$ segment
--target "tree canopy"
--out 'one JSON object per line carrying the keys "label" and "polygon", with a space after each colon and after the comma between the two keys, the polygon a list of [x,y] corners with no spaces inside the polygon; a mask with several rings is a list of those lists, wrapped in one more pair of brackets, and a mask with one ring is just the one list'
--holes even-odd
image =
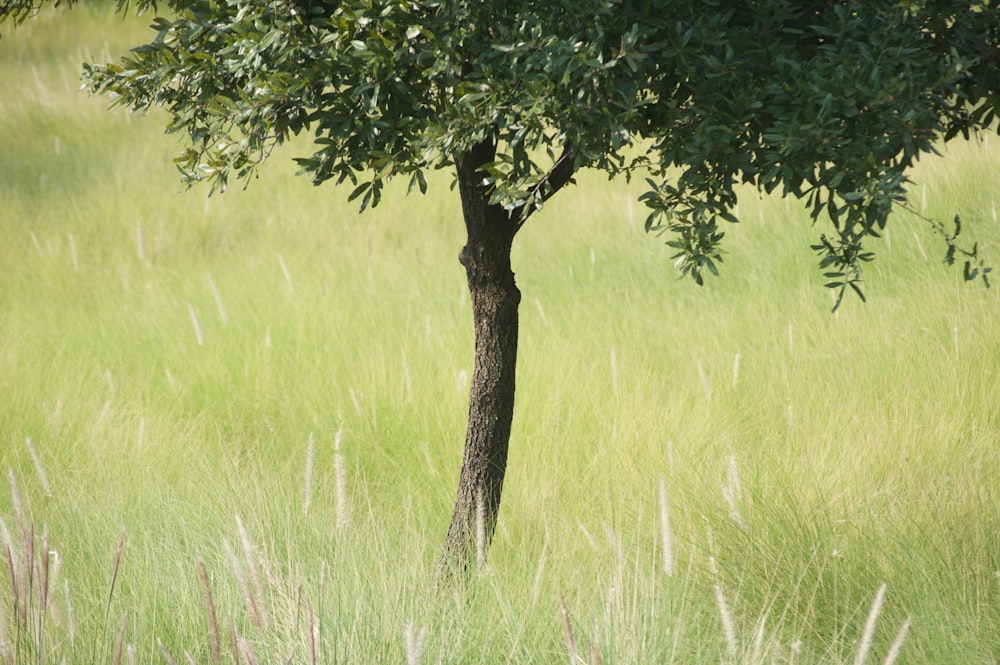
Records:
{"label": "tree canopy", "polygon": [[[862,263],[872,258],[862,241],[880,233],[894,204],[905,200],[907,167],[942,140],[995,124],[1000,83],[1000,11],[995,2],[928,2],[920,0],[703,2],[676,0],[342,0],[169,0],[166,16],[153,19],[154,37],[118,63],[86,65],[89,87],[136,111],[160,105],[172,114],[168,130],[186,133],[190,144],[176,162],[188,181],[206,180],[223,189],[232,177],[246,178],[288,136],[308,131],[314,138],[315,152],[296,161],[315,182],[349,181],[362,207],[378,204],[384,184],[395,177],[424,192],[427,170],[445,168],[486,138],[496,145],[495,157],[481,168],[491,199],[523,222],[582,167],[595,167],[614,175],[649,174],[647,229],[666,230],[679,269],[698,281],[720,261],[721,220],[732,221],[739,183],[804,198],[814,218],[825,215],[833,224],[814,246],[833,285],[856,285]],[[34,0],[13,0],[4,10],[18,20],[34,11]],[[955,259],[954,233],[938,225]],[[154,0],[138,0],[138,11],[158,10]],[[978,263],[967,265],[966,276],[975,277]]]}

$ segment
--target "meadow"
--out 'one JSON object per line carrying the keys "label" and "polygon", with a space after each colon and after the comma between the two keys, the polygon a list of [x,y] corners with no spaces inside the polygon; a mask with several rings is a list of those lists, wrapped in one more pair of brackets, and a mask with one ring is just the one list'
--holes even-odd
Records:
{"label": "meadow", "polygon": [[[451,512],[461,459],[473,349],[471,313],[459,254],[463,229],[449,173],[434,174],[428,196],[405,195],[405,183],[390,187],[381,206],[360,216],[347,191],[297,178],[291,158],[309,149],[303,141],[273,154],[256,181],[210,197],[206,188],[184,189],[171,160],[181,149],[159,113],[135,117],[79,90],[80,62],[113,58],[151,35],[145,18],[123,21],[99,3],[43,13],[21,28],[4,27],[0,47],[0,535],[0,663],[864,663],[989,664],[1000,656],[1000,290],[962,282],[961,269],[942,267],[944,245],[921,219],[897,212],[864,277],[868,304],[849,297],[836,313],[809,245],[820,236],[800,202],[746,192],[726,240],[722,275],[701,287],[678,279],[662,239],[643,233],[642,187],[587,173],[527,225],[515,243],[514,266],[522,295],[517,404],[504,502],[489,562],[468,587],[437,589],[430,580]],[[952,144],[913,171],[912,207],[947,221],[957,213],[983,256],[1000,265],[1000,138],[994,134]]]}

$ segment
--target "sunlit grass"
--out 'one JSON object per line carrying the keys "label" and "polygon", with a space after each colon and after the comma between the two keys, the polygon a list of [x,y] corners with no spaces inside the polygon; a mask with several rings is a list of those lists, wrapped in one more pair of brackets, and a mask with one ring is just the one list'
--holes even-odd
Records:
{"label": "sunlit grass", "polygon": [[[526,227],[516,242],[514,264],[523,295],[517,405],[504,503],[490,562],[472,590],[434,595],[429,578],[446,528],[460,463],[472,359],[471,315],[458,256],[463,231],[448,174],[436,174],[428,198],[391,190],[380,207],[359,217],[343,192],[293,177],[295,145],[273,159],[249,188],[207,198],[204,190],[183,191],[171,162],[179,144],[162,134],[162,117],[132,117],[76,90],[80,58],[115,53],[144,36],[145,18],[123,25],[101,8],[47,14],[0,39],[0,136],[10,157],[0,162],[0,471],[13,477],[25,515],[17,519],[13,488],[0,492],[0,509],[14,560],[25,560],[31,522],[58,554],[59,579],[44,627],[47,659],[19,650],[16,662],[111,662],[118,648],[139,662],[215,661],[201,560],[221,634],[220,660],[303,662],[571,662],[699,662],[853,663],[880,585],[887,584],[866,662],[883,662],[899,630],[910,619],[899,662],[988,663],[997,650],[998,416],[995,394],[1000,366],[997,291],[963,284],[960,271],[939,266],[945,248],[919,219],[896,215],[864,282],[870,303],[847,301],[835,315],[808,245],[818,237],[800,204],[745,193],[739,212],[744,224],[728,229],[723,276],[702,288],[678,280],[661,240],[644,234],[638,187],[585,174]],[[993,135],[921,164],[914,176],[913,207],[945,221],[958,212],[988,260],[1000,256],[995,214],[1000,144]],[[19,628],[5,600],[0,611],[0,662],[15,662],[10,646],[39,633]],[[673,572],[664,573],[660,483],[669,502]]]}

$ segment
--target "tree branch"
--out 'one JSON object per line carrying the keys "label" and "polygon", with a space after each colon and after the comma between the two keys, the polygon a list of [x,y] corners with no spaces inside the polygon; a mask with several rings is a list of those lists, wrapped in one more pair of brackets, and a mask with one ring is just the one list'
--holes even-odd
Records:
{"label": "tree branch", "polygon": [[[543,203],[549,200],[552,196],[566,185],[573,182],[573,176],[576,172],[575,161],[575,152],[571,144],[567,144],[547,175],[538,182],[531,190],[534,199]],[[541,207],[537,205],[526,207],[517,226],[518,231],[531,216]]]}

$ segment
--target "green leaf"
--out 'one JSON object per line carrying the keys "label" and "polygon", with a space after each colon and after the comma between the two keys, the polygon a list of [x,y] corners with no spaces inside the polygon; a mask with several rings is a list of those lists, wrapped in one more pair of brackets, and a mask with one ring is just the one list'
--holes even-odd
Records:
{"label": "green leaf", "polygon": [[371,182],[364,182],[356,187],[349,195],[347,201],[353,201],[359,197],[362,194],[366,192],[371,188],[372,184]]}

